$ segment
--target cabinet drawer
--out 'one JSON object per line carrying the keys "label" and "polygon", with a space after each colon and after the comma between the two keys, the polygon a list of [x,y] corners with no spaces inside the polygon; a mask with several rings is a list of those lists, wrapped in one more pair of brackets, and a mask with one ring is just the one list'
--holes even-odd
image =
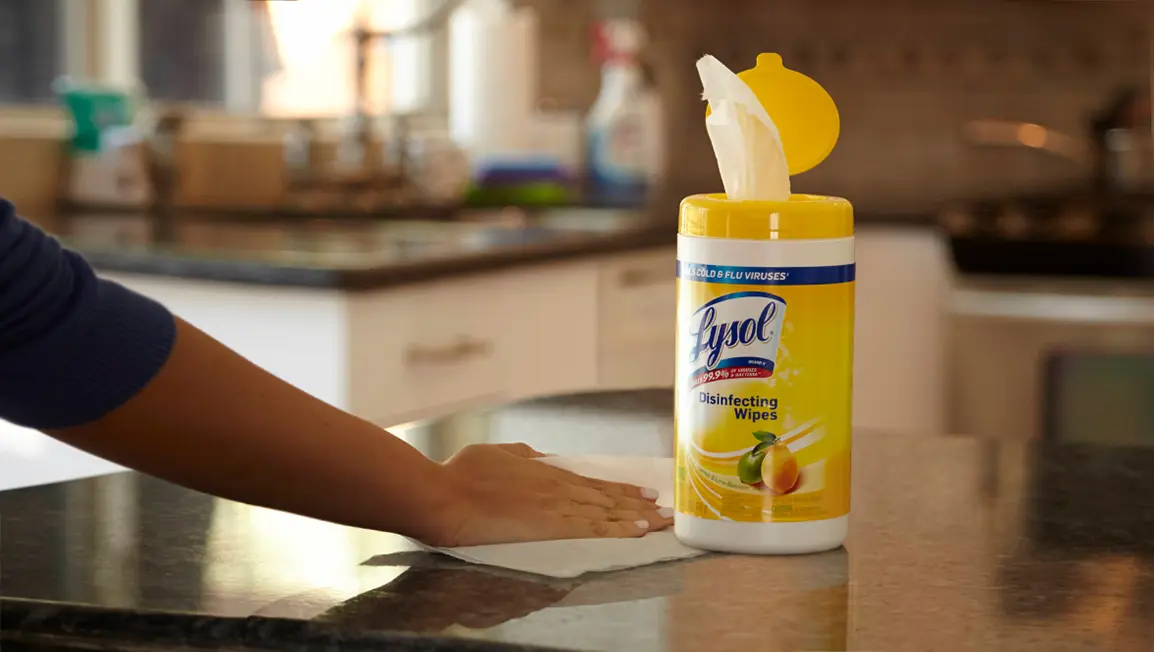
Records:
{"label": "cabinet drawer", "polygon": [[512,344],[505,335],[507,289],[506,280],[498,275],[438,284],[426,284],[382,294],[357,295],[351,298],[349,355],[351,404],[354,413],[380,421],[416,419],[470,404],[503,398],[508,388]]}
{"label": "cabinet drawer", "polygon": [[673,379],[676,306],[675,249],[671,247],[609,259],[601,265],[599,283],[600,308],[599,325],[599,374],[601,383],[609,387],[672,386]]}

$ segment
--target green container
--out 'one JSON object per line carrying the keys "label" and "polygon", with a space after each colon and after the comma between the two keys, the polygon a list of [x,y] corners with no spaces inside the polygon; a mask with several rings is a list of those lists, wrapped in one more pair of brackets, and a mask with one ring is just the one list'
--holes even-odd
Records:
{"label": "green container", "polygon": [[129,125],[132,119],[131,103],[127,93],[109,89],[72,86],[61,91],[60,97],[73,119],[74,131],[71,142],[72,151],[79,153],[98,153],[101,148],[101,135],[107,128]]}
{"label": "green container", "polygon": [[575,193],[564,185],[553,182],[536,182],[520,184],[513,186],[486,186],[474,185],[469,189],[466,199],[466,204],[473,207],[486,207],[514,205],[521,206],[555,206],[570,203],[575,200]]}

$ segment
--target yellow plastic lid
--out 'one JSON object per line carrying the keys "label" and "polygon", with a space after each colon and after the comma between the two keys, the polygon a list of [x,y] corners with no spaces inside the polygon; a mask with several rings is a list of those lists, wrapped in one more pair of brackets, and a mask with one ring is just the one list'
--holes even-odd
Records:
{"label": "yellow plastic lid", "polygon": [[[680,205],[679,232],[684,235],[717,238],[765,240],[774,239],[821,239],[851,237],[854,233],[853,211],[851,203],[843,198],[793,193],[788,201],[730,201],[724,193],[689,196]],[[785,68],[781,56],[767,52],[759,56],[755,67],[736,75],[751,88],[778,128],[791,176],[806,171],[821,163],[834,150],[840,131],[840,118],[834,101],[821,85],[805,75]]]}
{"label": "yellow plastic lid", "polygon": [[839,197],[799,194],[793,194],[788,201],[730,201],[723,193],[694,195],[687,197],[681,202],[679,218],[679,233],[688,236],[731,239],[768,240],[791,239],[824,239],[849,237],[854,235],[853,207],[848,200]]}
{"label": "yellow plastic lid", "polygon": [[780,55],[773,53],[763,53],[758,56],[755,67],[737,74],[752,90],[778,128],[791,176],[813,169],[828,157],[836,145],[840,131],[840,117],[833,99],[819,83],[803,74],[786,68]]}

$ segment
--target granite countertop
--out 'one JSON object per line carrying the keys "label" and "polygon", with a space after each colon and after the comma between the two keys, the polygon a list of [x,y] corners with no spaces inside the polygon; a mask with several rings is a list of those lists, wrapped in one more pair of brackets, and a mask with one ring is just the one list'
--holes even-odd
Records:
{"label": "granite countertop", "polygon": [[[642,205],[630,206],[587,200],[573,206],[482,208],[451,212],[450,216],[415,213],[407,220],[402,212],[384,218],[341,216],[312,217],[256,211],[212,213],[185,209],[162,221],[143,213],[71,210],[41,222],[103,272],[130,273],[239,283],[353,290],[373,289],[519,265],[675,246],[679,196],[661,193]],[[927,215],[888,212],[858,212],[858,225],[936,228]]]}
{"label": "granite countertop", "polygon": [[[0,493],[0,644],[93,647],[279,649],[324,645],[326,649],[499,650],[552,649],[656,651],[673,650],[1146,650],[1154,636],[1154,449],[1115,447],[1102,432],[1095,443],[1003,441],[883,432],[856,432],[851,536],[843,550],[801,557],[711,556],[565,581],[486,569],[417,551],[403,538],[341,527],[216,499],[131,473]],[[435,458],[471,442],[523,439],[567,453],[669,454],[671,393],[657,390],[570,397],[461,414],[399,432]]]}
{"label": "granite countertop", "polygon": [[654,222],[641,209],[575,208],[538,211],[515,209],[471,211],[454,221],[413,219],[322,218],[228,217],[183,213],[163,223],[139,213],[74,213],[46,220],[46,226],[83,255],[100,271],[143,274],[252,284],[362,290],[543,261],[675,245],[675,219]]}

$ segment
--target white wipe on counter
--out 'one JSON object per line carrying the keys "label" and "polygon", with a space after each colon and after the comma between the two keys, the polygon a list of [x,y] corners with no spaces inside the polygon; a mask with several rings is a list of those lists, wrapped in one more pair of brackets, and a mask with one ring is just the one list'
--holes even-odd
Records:
{"label": "white wipe on counter", "polygon": [[[671,529],[650,533],[641,538],[621,539],[585,539],[446,548],[423,548],[469,562],[559,578],[573,578],[588,572],[603,572],[698,556],[704,553],[678,542]],[[657,504],[664,507],[673,506],[674,461],[670,458],[597,456],[541,457],[542,462],[592,478],[655,488],[659,493]]]}
{"label": "white wipe on counter", "polygon": [[707,55],[698,60],[697,67],[703,87],[703,97],[709,104],[711,112],[706,121],[707,130],[712,144],[727,197],[732,200],[754,200],[787,201],[791,195],[790,174],[778,129],[750,87],[715,57]]}

